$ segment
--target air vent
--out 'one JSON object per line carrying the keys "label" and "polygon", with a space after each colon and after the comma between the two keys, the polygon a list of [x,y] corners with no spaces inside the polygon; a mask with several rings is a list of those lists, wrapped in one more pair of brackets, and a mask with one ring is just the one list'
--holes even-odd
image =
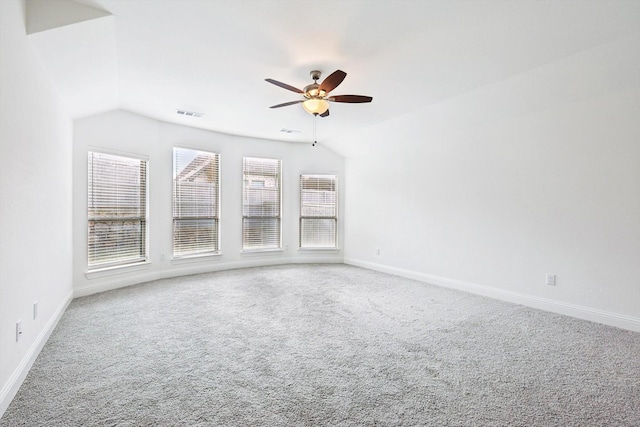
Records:
{"label": "air vent", "polygon": [[295,133],[299,133],[302,131],[289,129],[283,128],[280,131],[280,132],[290,134]]}
{"label": "air vent", "polygon": [[188,111],[184,110],[176,110],[176,113],[179,115],[191,117],[202,117],[204,113]]}

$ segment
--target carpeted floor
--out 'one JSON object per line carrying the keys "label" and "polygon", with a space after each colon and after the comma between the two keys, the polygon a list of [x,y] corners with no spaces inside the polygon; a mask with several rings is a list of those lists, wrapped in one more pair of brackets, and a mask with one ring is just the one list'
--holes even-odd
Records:
{"label": "carpeted floor", "polygon": [[158,281],[73,300],[1,421],[0,426],[489,426],[640,426],[640,334],[536,310],[345,265],[290,265],[227,271]]}

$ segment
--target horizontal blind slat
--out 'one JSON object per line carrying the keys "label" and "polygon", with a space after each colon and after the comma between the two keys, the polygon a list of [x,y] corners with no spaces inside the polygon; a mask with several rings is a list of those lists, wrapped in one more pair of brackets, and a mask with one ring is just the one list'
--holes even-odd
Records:
{"label": "horizontal blind slat", "polygon": [[146,260],[146,161],[127,157],[95,152],[88,152],[88,265],[90,269],[107,266],[127,264]]}
{"label": "horizontal blind slat", "polygon": [[174,176],[173,181],[173,250],[176,257],[217,252],[219,248],[218,227],[219,203],[219,155],[215,153],[175,147],[173,153]]}
{"label": "horizontal blind slat", "polygon": [[249,157],[244,157],[243,162],[243,228],[242,237],[244,250],[265,250],[281,248],[281,160]]}
{"label": "horizontal blind slat", "polygon": [[313,174],[301,174],[299,183],[300,195],[300,230],[299,243],[301,248],[337,248],[337,177],[333,175]]}

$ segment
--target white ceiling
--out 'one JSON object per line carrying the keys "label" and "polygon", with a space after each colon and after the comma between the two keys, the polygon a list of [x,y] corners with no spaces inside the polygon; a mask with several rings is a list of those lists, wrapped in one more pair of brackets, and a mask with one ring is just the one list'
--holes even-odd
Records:
{"label": "white ceiling", "polygon": [[[299,95],[263,81],[267,77],[301,88],[312,82],[308,72],[318,68],[324,77],[338,68],[348,73],[346,80],[331,94],[353,94],[373,96],[372,104],[332,104],[330,117],[317,119],[318,140],[328,139],[415,111],[640,31],[640,1],[417,1],[334,1],[116,0],[81,0],[77,2],[109,13],[104,16],[65,26],[64,18],[45,26],[40,21],[53,20],[52,4],[65,16],[71,0],[27,0],[35,12],[28,16],[27,27],[36,28],[30,37],[75,119],[114,109],[123,109],[168,122],[239,135],[298,142],[312,141],[313,118],[298,105],[269,110],[268,106],[298,99]],[[204,113],[203,118],[186,117],[176,114],[177,108]],[[34,5],[45,3],[50,10],[38,14]],[[301,132],[282,133],[283,128]]]}

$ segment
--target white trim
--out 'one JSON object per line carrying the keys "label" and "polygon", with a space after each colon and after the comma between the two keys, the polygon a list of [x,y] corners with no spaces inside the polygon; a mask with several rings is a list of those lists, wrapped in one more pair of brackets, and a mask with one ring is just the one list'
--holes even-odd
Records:
{"label": "white trim", "polygon": [[[319,173],[310,173],[300,172],[298,175],[298,225],[297,229],[298,233],[297,251],[312,250],[320,251],[325,250],[330,250],[339,251],[340,249],[339,243],[340,233],[339,234],[340,226],[340,218],[339,214],[341,205],[340,200],[341,191],[340,190],[340,178],[337,172]],[[336,198],[335,209],[335,215],[334,217],[336,225],[335,234],[335,247],[331,248],[301,247],[302,233],[302,220],[309,217],[302,217],[302,176],[334,176]]]}
{"label": "white trim", "polygon": [[97,293],[161,279],[196,274],[244,268],[292,264],[318,264],[323,263],[342,264],[344,261],[341,256],[319,256],[319,254],[310,254],[310,256],[290,257],[264,257],[259,259],[250,257],[246,260],[220,263],[189,263],[183,264],[184,268],[176,268],[169,270],[146,272],[138,275],[123,277],[122,275],[112,276],[113,280],[105,282],[78,287],[74,288],[74,298],[86,296]]}
{"label": "white trim", "polygon": [[[197,148],[192,148],[174,144],[172,148],[172,155],[171,174],[172,178],[171,185],[172,192],[171,215],[172,219],[171,236],[171,240],[172,254],[175,254],[175,223],[176,219],[174,216],[175,192],[175,178],[173,174],[175,172],[176,153],[176,149],[194,151],[201,153],[211,154],[215,156],[217,168],[217,199],[216,203],[217,211],[214,220],[216,224],[216,243],[217,251],[203,254],[194,254],[183,256],[172,256],[171,261],[189,258],[212,256],[221,255],[220,249],[221,237],[221,229],[220,225],[221,219],[221,177],[221,156],[219,151],[209,151]],[[210,220],[212,218],[202,218]]]}
{"label": "white trim", "polygon": [[193,263],[213,261],[217,261],[221,259],[222,255],[222,252],[214,252],[210,253],[193,254],[184,256],[176,257],[172,257],[170,260],[170,264],[177,265]]}
{"label": "white trim", "polygon": [[69,304],[72,302],[73,292],[72,290],[64,299],[57,309],[50,318],[25,355],[8,380],[0,391],[0,419],[20,388],[29,371],[64,313]]}
{"label": "white trim", "polygon": [[[74,298],[86,296],[98,293],[121,288],[145,282],[156,280],[160,278],[160,272],[148,272],[136,275],[119,275],[109,276],[108,281],[100,282],[102,283],[90,284],[74,288]],[[184,273],[187,274],[196,274],[194,273]]]}
{"label": "white trim", "polygon": [[312,256],[315,254],[309,254],[309,257],[305,256],[291,260],[290,263],[293,264],[324,264],[328,263],[337,264],[344,264],[344,260],[342,256],[330,257],[320,257],[316,258]]}
{"label": "white trim", "polygon": [[326,248],[316,247],[318,248],[308,247],[302,248],[298,247],[297,250],[300,253],[315,253],[313,252],[322,253],[338,253],[340,252],[340,248]]}
{"label": "white trim", "polygon": [[443,287],[459,290],[500,300],[518,304],[542,310],[586,320],[637,332],[640,332],[640,318],[605,311],[583,306],[496,288],[428,274],[350,258],[345,258],[344,263],[347,264],[404,277]]}
{"label": "white trim", "polygon": [[280,255],[284,253],[285,251],[286,250],[281,247],[280,248],[266,249],[247,249],[243,250],[240,252],[241,256],[250,255],[248,256],[259,255]]}
{"label": "white trim", "polygon": [[215,150],[212,150],[208,148],[204,148],[200,147],[195,144],[184,144],[181,142],[176,142],[172,144],[173,149],[174,148],[185,149],[194,151],[205,152],[207,153],[220,155],[220,151],[219,149]]}
{"label": "white trim", "polygon": [[[241,243],[242,247],[241,254],[246,254],[254,252],[270,252],[284,251],[283,246],[283,211],[284,189],[285,185],[284,180],[285,173],[284,166],[285,163],[282,157],[277,158],[261,156],[247,155],[242,155],[241,198],[241,228],[242,226]],[[245,217],[244,212],[245,176],[245,163],[248,158],[253,159],[279,161],[278,181],[279,197],[279,206],[280,208],[278,217],[262,217],[265,218],[277,218],[279,221],[280,247],[271,249],[250,248],[244,249],[244,221]]]}
{"label": "white trim", "polygon": [[105,154],[118,156],[131,158],[144,161],[148,161],[149,157],[148,155],[131,152],[120,150],[89,145],[87,148],[87,154],[90,152],[95,152]]}
{"label": "white trim", "polygon": [[[89,234],[85,225],[85,261],[88,269],[85,275],[88,279],[95,277],[100,277],[100,274],[95,275],[93,274],[108,270],[113,267],[117,268],[121,267],[125,268],[131,265],[142,264],[149,261],[149,244],[150,234],[149,232],[151,224],[149,213],[150,205],[150,192],[149,184],[151,177],[149,157],[144,155],[122,152],[124,151],[106,149],[102,151],[95,151],[97,147],[89,146],[88,148],[87,155],[94,153],[102,154],[137,160],[144,163],[144,171],[145,175],[144,190],[145,199],[144,204],[144,217],[140,217],[144,222],[144,254],[141,261],[130,263],[111,265],[103,267],[98,266],[92,269],[89,265]],[[88,206],[89,174],[87,167],[87,173],[84,177],[86,185],[85,190],[85,206]],[[83,216],[86,225],[90,222],[89,217],[88,209],[85,207]],[[87,158],[87,166],[93,165],[92,159]]]}
{"label": "white trim", "polygon": [[147,269],[150,267],[151,263],[149,260],[139,262],[130,264],[112,266],[108,267],[100,268],[92,270],[85,272],[85,277],[88,279],[92,279],[116,275],[129,273],[135,271]]}

